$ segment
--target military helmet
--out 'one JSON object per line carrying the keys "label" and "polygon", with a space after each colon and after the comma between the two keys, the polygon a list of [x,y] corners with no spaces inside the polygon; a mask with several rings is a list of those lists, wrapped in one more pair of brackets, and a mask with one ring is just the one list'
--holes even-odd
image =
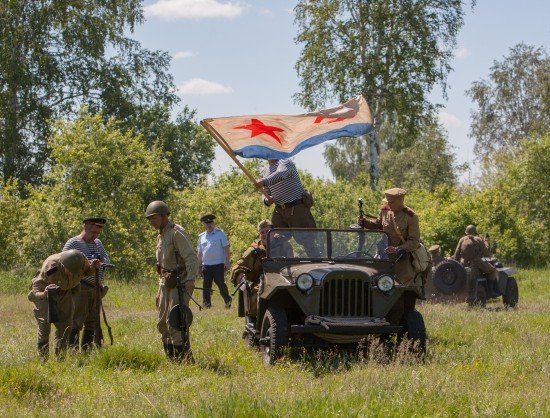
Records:
{"label": "military helmet", "polygon": [[76,275],[80,274],[84,268],[84,263],[86,259],[84,255],[79,251],[75,249],[73,249],[62,252],[60,257],[60,261],[63,267],[73,274]]}
{"label": "military helmet", "polygon": [[478,235],[477,230],[475,225],[468,225],[465,231],[465,234],[468,235]]}
{"label": "military helmet", "polygon": [[169,215],[170,211],[168,206],[165,202],[158,200],[150,203],[149,204],[146,209],[145,214],[146,218],[148,218],[153,215],[157,214],[162,216],[163,215]]}

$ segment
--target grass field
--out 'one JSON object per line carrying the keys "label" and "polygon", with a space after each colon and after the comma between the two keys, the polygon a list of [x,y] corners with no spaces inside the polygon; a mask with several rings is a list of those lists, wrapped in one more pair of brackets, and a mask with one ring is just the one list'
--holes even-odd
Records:
{"label": "grass field", "polygon": [[519,309],[504,310],[501,303],[489,303],[486,309],[469,309],[464,305],[420,305],[430,337],[428,358],[425,364],[402,358],[389,362],[357,358],[349,354],[324,352],[310,357],[297,351],[274,367],[263,366],[259,353],[246,349],[242,338],[242,322],[236,315],[236,306],[228,312],[216,292],[213,309],[196,313],[191,335],[196,363],[192,365],[177,365],[164,358],[156,328],[156,312],[154,308],[155,284],[125,284],[113,281],[105,305],[115,336],[115,344],[88,355],[74,355],[62,361],[51,359],[43,364],[37,359],[32,305],[26,298],[27,278],[21,280],[10,274],[0,274],[0,416],[198,416],[203,417],[300,416],[550,416],[550,269],[520,270],[517,276],[520,294]]}

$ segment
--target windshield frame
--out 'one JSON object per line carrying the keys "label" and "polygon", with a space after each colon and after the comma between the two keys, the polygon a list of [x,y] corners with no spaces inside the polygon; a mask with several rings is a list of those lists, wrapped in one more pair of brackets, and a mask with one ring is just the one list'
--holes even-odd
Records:
{"label": "windshield frame", "polygon": [[[271,228],[267,235],[266,259],[281,261],[312,262],[318,262],[351,263],[394,263],[389,259],[383,259],[373,258],[371,259],[350,257],[348,258],[341,256],[334,258],[332,252],[332,245],[333,241],[332,236],[332,232],[342,232],[346,233],[357,232],[355,233],[363,232],[367,234],[371,233],[384,234],[389,240],[389,235],[384,230],[375,230],[348,228],[346,229],[319,228]],[[320,233],[325,233],[326,257],[310,257],[306,256],[294,257],[275,257],[271,255],[271,238],[273,234],[284,231],[310,231]]]}

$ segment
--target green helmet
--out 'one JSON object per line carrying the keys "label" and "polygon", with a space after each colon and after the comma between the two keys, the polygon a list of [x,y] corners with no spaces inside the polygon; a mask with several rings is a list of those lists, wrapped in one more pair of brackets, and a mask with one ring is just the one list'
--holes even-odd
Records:
{"label": "green helmet", "polygon": [[465,234],[468,235],[478,235],[477,230],[475,225],[468,225],[465,231]]}
{"label": "green helmet", "polygon": [[86,259],[84,255],[79,251],[75,249],[70,249],[72,250],[63,251],[60,257],[60,261],[64,268],[70,272],[75,275],[81,274],[84,269],[84,263]]}
{"label": "green helmet", "polygon": [[171,214],[169,208],[165,202],[156,200],[150,203],[147,207],[145,213],[146,218],[150,218],[149,217],[156,214],[161,215],[167,215]]}

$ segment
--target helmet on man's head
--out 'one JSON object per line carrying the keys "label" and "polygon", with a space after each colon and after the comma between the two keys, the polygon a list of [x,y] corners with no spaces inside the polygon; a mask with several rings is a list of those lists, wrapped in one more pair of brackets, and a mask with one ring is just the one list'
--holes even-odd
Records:
{"label": "helmet on man's head", "polygon": [[83,272],[86,258],[81,252],[75,249],[70,249],[72,250],[62,251],[60,258],[60,262],[64,268],[74,275],[78,275]]}
{"label": "helmet on man's head", "polygon": [[169,215],[170,211],[168,206],[165,202],[157,200],[150,203],[149,204],[146,209],[145,214],[146,218],[148,218],[156,214],[163,216],[164,215]]}
{"label": "helmet on man's head", "polygon": [[468,235],[477,235],[477,229],[475,225],[469,225],[466,227],[465,234]]}

